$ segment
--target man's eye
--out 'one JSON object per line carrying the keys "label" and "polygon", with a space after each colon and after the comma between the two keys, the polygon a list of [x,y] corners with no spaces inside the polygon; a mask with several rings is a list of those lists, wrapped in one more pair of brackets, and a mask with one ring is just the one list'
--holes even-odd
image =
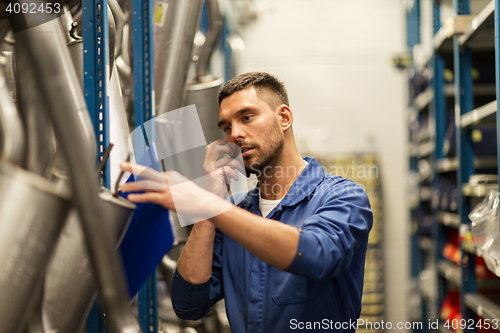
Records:
{"label": "man's eye", "polygon": [[253,117],[251,116],[246,116],[242,119],[245,121],[247,121],[251,119]]}
{"label": "man's eye", "polygon": [[231,126],[226,127],[223,131],[226,132],[227,132],[231,130]]}

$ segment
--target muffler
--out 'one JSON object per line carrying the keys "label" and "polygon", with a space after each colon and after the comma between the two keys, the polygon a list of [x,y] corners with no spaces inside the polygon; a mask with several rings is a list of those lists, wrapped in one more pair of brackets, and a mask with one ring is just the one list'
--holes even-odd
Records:
{"label": "muffler", "polygon": [[219,118],[219,108],[217,96],[224,79],[212,77],[209,72],[210,60],[218,44],[218,41],[223,29],[223,22],[217,0],[207,0],[206,3],[208,8],[209,28],[207,32],[205,42],[201,48],[196,67],[196,77],[188,84],[185,105],[195,104],[205,137],[207,142],[212,142],[216,140],[224,138],[224,134],[216,125]]}
{"label": "muffler", "polygon": [[70,206],[71,193],[63,183],[54,183],[35,174],[2,162],[0,168],[0,231],[0,333],[14,333],[22,321],[38,281],[43,277],[44,271],[61,230]]}
{"label": "muffler", "polygon": [[208,143],[221,139],[224,139],[224,134],[217,125],[219,114],[219,108],[217,96],[223,82],[223,78],[209,78],[208,81],[200,83],[190,83],[187,87],[186,105],[195,104],[204,134],[205,138]]}
{"label": "muffler", "polygon": [[[45,278],[44,296],[42,306],[42,312],[43,324],[45,332],[71,333],[80,332],[98,292],[85,241],[84,234],[78,214],[76,210],[72,210],[57,244],[54,255],[49,264]],[[109,214],[109,220],[107,226],[111,231],[114,238],[114,248],[117,249],[125,233],[136,206],[126,199],[119,197],[114,197],[108,189],[101,187],[99,196],[104,203]]]}

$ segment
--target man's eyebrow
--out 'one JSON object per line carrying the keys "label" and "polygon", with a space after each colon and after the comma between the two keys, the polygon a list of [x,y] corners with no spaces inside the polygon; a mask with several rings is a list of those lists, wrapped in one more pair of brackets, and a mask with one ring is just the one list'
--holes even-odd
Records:
{"label": "man's eyebrow", "polygon": [[225,122],[226,124],[226,120],[220,120],[217,125],[219,127],[221,127]]}
{"label": "man's eyebrow", "polygon": [[[240,110],[235,113],[235,116],[238,116],[244,113],[252,111],[252,109],[248,108],[244,108]],[[227,122],[227,120],[223,119],[218,122],[217,126],[220,127],[225,123]]]}

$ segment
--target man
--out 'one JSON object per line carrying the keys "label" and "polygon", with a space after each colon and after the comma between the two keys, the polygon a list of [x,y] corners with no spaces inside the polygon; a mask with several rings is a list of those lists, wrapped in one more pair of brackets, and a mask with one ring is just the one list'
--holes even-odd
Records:
{"label": "man", "polygon": [[[276,78],[266,73],[247,73],[234,78],[226,84],[219,94],[219,126],[226,134],[226,140],[213,143],[207,149],[205,168],[208,176],[207,186],[213,193],[192,184],[180,192],[174,194],[173,185],[183,182],[184,178],[176,172],[165,173],[168,184],[166,189],[151,190],[143,194],[129,195],[129,199],[138,202],[153,202],[192,216],[215,216],[195,224],[178,262],[172,285],[172,300],[175,311],[180,318],[194,320],[203,317],[216,302],[224,298],[229,321],[233,332],[266,333],[302,330],[334,329],[354,333],[356,321],[360,314],[365,259],[368,237],[372,224],[372,214],[367,196],[363,189],[352,181],[327,174],[314,158],[301,158],[295,143],[292,130],[293,117],[284,85]],[[235,155],[230,144],[240,146],[246,171],[257,175],[258,185],[235,206],[220,197],[221,189],[215,190],[216,184],[225,184],[225,177],[237,179],[235,160],[228,157],[217,160],[221,154]],[[137,185],[128,184],[123,187],[124,191],[138,190]],[[128,164],[122,168],[131,172],[132,167]],[[175,208],[171,195],[176,197]]]}

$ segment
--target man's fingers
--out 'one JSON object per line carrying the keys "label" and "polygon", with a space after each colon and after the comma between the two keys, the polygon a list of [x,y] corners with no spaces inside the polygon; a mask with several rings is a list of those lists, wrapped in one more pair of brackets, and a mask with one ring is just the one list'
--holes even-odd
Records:
{"label": "man's fingers", "polygon": [[154,181],[148,180],[141,180],[139,181],[126,183],[119,189],[123,192],[141,192],[145,190],[159,191],[163,191],[166,189],[166,185],[164,182],[162,183]]}
{"label": "man's fingers", "polygon": [[225,157],[219,160],[214,163],[214,166],[216,169],[221,168],[226,166],[230,166],[231,168],[240,170],[243,174],[245,172],[244,169],[243,165],[241,163],[238,159],[234,159],[229,157]]}
{"label": "man's fingers", "polygon": [[167,181],[167,183],[169,186],[173,186],[179,184],[187,182],[191,182],[191,180],[180,173],[172,170],[173,171],[169,171],[165,172],[165,176]]}
{"label": "man's fingers", "polygon": [[205,171],[209,172],[212,171],[212,166],[219,158],[221,154],[227,154],[233,157],[234,157],[234,152],[232,148],[227,145],[217,145],[213,146],[211,145],[207,145],[206,147],[204,159],[204,163]]}
{"label": "man's fingers", "polygon": [[221,154],[226,154],[232,156],[230,157],[234,157],[234,152],[232,148],[226,145],[219,145],[211,148],[212,152],[212,156],[214,160],[214,161],[218,159],[219,158]]}
{"label": "man's fingers", "polygon": [[123,171],[125,171],[133,173],[136,179],[139,177],[145,178],[156,181],[161,182],[163,178],[163,177],[162,173],[158,172],[152,168],[137,164],[133,164],[129,162],[125,162],[120,165],[120,166]]}
{"label": "man's fingers", "polygon": [[130,162],[124,162],[120,164],[120,167],[122,171],[128,172],[132,172],[132,166]]}
{"label": "man's fingers", "polygon": [[229,166],[240,171],[241,173],[245,174],[245,168],[241,161],[238,159],[233,159],[229,164]]}
{"label": "man's fingers", "polygon": [[223,169],[226,175],[232,178],[233,180],[238,181],[239,179],[239,178],[236,171],[231,168],[230,166],[225,166]]}
{"label": "man's fingers", "polygon": [[234,143],[230,142],[227,142],[227,140],[217,140],[213,142],[212,142],[208,145],[213,152],[215,153],[219,151],[224,150],[220,153],[226,153],[234,157],[236,157],[240,151],[240,149],[238,145]]}
{"label": "man's fingers", "polygon": [[217,169],[222,168],[230,163],[233,159],[229,157],[225,157],[219,160],[215,161],[214,166]]}
{"label": "man's fingers", "polygon": [[160,193],[154,192],[145,192],[147,193],[139,194],[128,194],[127,199],[133,202],[140,203],[150,203],[161,204],[162,200],[162,197]]}
{"label": "man's fingers", "polygon": [[216,140],[210,143],[210,145],[214,146],[217,145],[226,145],[228,143],[227,140],[221,139],[217,140]]}

